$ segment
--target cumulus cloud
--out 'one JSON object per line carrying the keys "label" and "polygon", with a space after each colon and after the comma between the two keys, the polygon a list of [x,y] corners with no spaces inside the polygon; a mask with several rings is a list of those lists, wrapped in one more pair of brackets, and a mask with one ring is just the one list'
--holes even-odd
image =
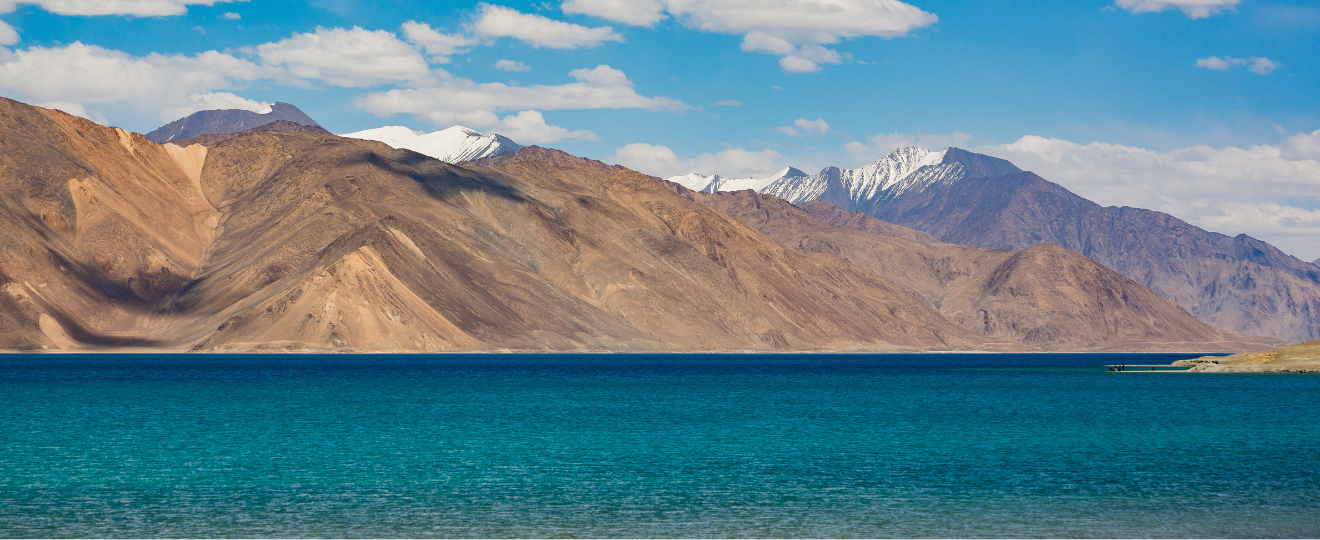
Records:
{"label": "cumulus cloud", "polygon": [[1222,71],[1226,71],[1232,67],[1246,65],[1250,64],[1249,70],[1260,75],[1265,75],[1270,73],[1281,66],[1281,64],[1264,57],[1237,58],[1229,57],[1220,58],[1216,56],[1196,60],[1196,65],[1203,68]]}
{"label": "cumulus cloud", "polygon": [[608,109],[683,110],[691,107],[683,102],[665,97],[649,97],[638,94],[623,72],[603,64],[594,68],[574,70],[569,74],[579,82],[557,85],[512,86],[499,83],[479,83],[466,79],[456,78],[429,88],[401,89],[372,93],[358,100],[358,107],[379,116],[408,113],[437,125],[447,125],[465,120],[474,123],[478,120],[492,123],[496,112],[527,110]]}
{"label": "cumulus cloud", "polygon": [[189,5],[198,5],[211,6],[216,4],[247,0],[0,0],[0,13],[7,13],[14,10],[17,5],[35,5],[49,12],[61,15],[95,16],[102,15],[162,16],[184,15]]}
{"label": "cumulus cloud", "polygon": [[0,21],[0,46],[7,46],[16,44],[20,41],[20,37],[17,32],[13,27],[2,21]]}
{"label": "cumulus cloud", "polygon": [[739,107],[743,105],[742,101],[734,100],[723,100],[714,103],[715,106],[724,106]]}
{"label": "cumulus cloud", "polygon": [[183,118],[195,112],[205,110],[219,110],[232,109],[252,111],[261,114],[266,114],[272,111],[271,102],[260,102],[244,98],[228,92],[209,92],[207,93],[196,93],[188,96],[188,103],[176,107],[166,108],[161,115],[165,118]]}
{"label": "cumulus cloud", "polygon": [[531,67],[520,62],[506,59],[502,59],[497,62],[494,67],[499,70],[511,72],[525,72],[530,71]]}
{"label": "cumulus cloud", "polygon": [[1129,146],[1094,142],[1085,145],[1035,136],[1026,136],[1011,144],[979,148],[975,151],[1004,158],[1103,205],[1126,205],[1163,211],[1205,228],[1227,234],[1246,233],[1265,240],[1308,261],[1320,255],[1320,149],[1320,130],[1291,136],[1278,146],[1260,145],[1247,148],[1195,146],[1163,152]]}
{"label": "cumulus cloud", "polygon": [[727,177],[766,177],[789,165],[787,158],[778,152],[770,149],[755,151],[733,148],[714,153],[703,153],[691,158],[679,158],[669,147],[642,143],[630,143],[618,149],[609,161],[651,175],[664,178],[695,172],[706,174],[717,174]]}
{"label": "cumulus cloud", "polygon": [[318,79],[338,86],[361,87],[389,83],[426,81],[434,76],[426,61],[415,48],[400,40],[391,32],[381,30],[371,31],[356,27],[327,29],[318,27],[313,33],[296,33],[291,37],[277,42],[260,45],[255,51],[265,65],[282,67],[291,74],[304,79]]}
{"label": "cumulus cloud", "polygon": [[241,20],[241,15],[237,13],[233,12],[227,12],[222,15],[225,20]]}
{"label": "cumulus cloud", "polygon": [[664,6],[659,0],[565,0],[560,7],[565,14],[583,14],[595,16],[630,25],[650,27],[659,21],[665,19]]}
{"label": "cumulus cloud", "polygon": [[600,140],[598,136],[589,130],[581,130],[571,131],[562,127],[547,125],[541,112],[533,110],[525,110],[513,115],[505,116],[494,130],[522,144],[542,144],[553,143],[568,140],[581,140],[596,141]]}
{"label": "cumulus cloud", "polygon": [[604,42],[623,42],[624,38],[609,27],[598,27],[592,28],[551,19],[537,15],[525,14],[510,8],[483,3],[478,6],[478,14],[476,20],[470,25],[470,29],[474,34],[488,38],[510,37],[524,42],[538,48],[567,49],[593,47]]}
{"label": "cumulus cloud", "polygon": [[813,135],[822,135],[829,131],[830,125],[822,119],[812,121],[804,118],[800,118],[794,121],[793,126],[785,126],[777,128],[775,131],[792,136]]}
{"label": "cumulus cloud", "polygon": [[0,58],[0,89],[34,102],[61,102],[85,105],[127,102],[140,109],[162,109],[184,105],[191,94],[235,87],[247,81],[280,76],[270,69],[227,54],[210,51],[191,56],[151,54],[143,57],[135,57],[122,52],[77,42],[63,47],[35,47],[14,51]]}
{"label": "cumulus cloud", "polygon": [[886,155],[898,148],[917,146],[930,149],[938,149],[963,145],[973,137],[969,134],[955,131],[947,134],[903,133],[877,134],[866,138],[866,144],[855,140],[844,145],[853,161],[861,163],[868,163]]}
{"label": "cumulus cloud", "polygon": [[1115,5],[1136,14],[1151,12],[1159,12],[1171,9],[1181,10],[1186,16],[1192,19],[1207,18],[1220,13],[1227,9],[1233,9],[1242,0],[1116,0]]}
{"label": "cumulus cloud", "polygon": [[820,64],[837,64],[842,62],[843,55],[823,46],[838,43],[843,39],[869,36],[890,38],[908,35],[911,31],[936,23],[937,17],[914,6],[894,0],[570,0],[562,5],[564,12],[592,15],[622,23],[649,26],[669,15],[681,21],[686,26],[708,32],[744,35],[742,50],[780,55],[780,66],[790,74],[821,70]]}
{"label": "cumulus cloud", "polygon": [[406,39],[413,44],[424,49],[432,62],[441,63],[448,63],[453,55],[465,52],[464,48],[477,44],[477,39],[457,34],[448,34],[440,32],[432,28],[427,24],[414,21],[407,21],[402,26],[402,30]]}

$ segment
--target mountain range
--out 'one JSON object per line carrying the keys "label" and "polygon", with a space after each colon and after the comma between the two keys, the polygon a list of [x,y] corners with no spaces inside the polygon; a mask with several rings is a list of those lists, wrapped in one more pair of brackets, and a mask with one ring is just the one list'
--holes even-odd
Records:
{"label": "mountain range", "polygon": [[[841,351],[992,350],[1249,350],[1277,342],[1213,328],[1131,281],[1064,249],[1042,247],[1014,252],[952,246],[895,226],[842,215],[854,228],[831,226],[810,213],[769,196],[699,194],[633,171],[545,148],[523,147],[459,166],[388,144],[310,131],[251,131],[208,145],[155,144],[144,136],[10,100],[0,100],[0,292],[0,348],[29,350],[116,347],[210,351],[297,350],[445,351],[450,350]],[[920,241],[875,232],[902,233]]]}
{"label": "mountain range", "polygon": [[758,191],[797,204],[818,200],[928,233],[948,243],[1014,251],[1051,242],[1086,256],[1177,303],[1198,318],[1217,327],[1292,341],[1320,339],[1320,268],[1283,253],[1267,243],[1243,234],[1233,237],[1200,229],[1165,213],[1130,207],[1103,207],[1004,160],[953,148],[938,152],[913,147],[900,149],[859,169],[828,167],[813,175],[781,178]]}

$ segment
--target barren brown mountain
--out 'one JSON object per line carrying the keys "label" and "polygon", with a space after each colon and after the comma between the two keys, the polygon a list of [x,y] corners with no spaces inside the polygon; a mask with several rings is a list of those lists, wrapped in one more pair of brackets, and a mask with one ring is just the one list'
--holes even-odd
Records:
{"label": "barren brown mountain", "polygon": [[0,325],[0,348],[13,349],[131,346],[209,350],[292,349],[401,350],[924,350],[1001,349],[1015,347],[951,323],[910,291],[832,255],[799,253],[732,218],[679,196],[662,183],[635,172],[556,167],[532,161],[466,169],[377,143],[314,133],[250,133],[208,147],[157,145],[140,136],[49,110],[0,99]]}
{"label": "barren brown mountain", "polygon": [[628,170],[627,168],[617,165],[610,165],[600,161],[586,158],[578,157],[556,149],[550,149],[533,145],[531,146],[524,146],[516,152],[507,152],[466,162],[467,165],[484,166],[494,166],[517,162],[539,162],[558,167],[583,168],[605,170]]}
{"label": "barren brown mountain", "polygon": [[1049,242],[1077,251],[1176,302],[1201,320],[1218,327],[1291,341],[1320,339],[1320,268],[1285,254],[1269,244],[1244,234],[1232,237],[1204,230],[1164,213],[1131,207],[1102,207],[1028,171],[996,176],[970,176],[952,184],[939,184],[890,199],[857,204],[855,210],[930,233],[952,243],[1000,249],[1018,249]]}
{"label": "barren brown mountain", "polygon": [[181,140],[169,141],[176,146],[185,147],[197,144],[204,146],[210,146],[244,134],[255,132],[290,133],[297,132],[330,133],[318,125],[305,125],[285,120],[276,120],[265,124],[239,133],[215,134],[204,134]]}
{"label": "barren brown mountain", "polygon": [[[1278,342],[1209,327],[1173,303],[1125,277],[1077,253],[1052,244],[1037,245],[1016,252],[946,244],[919,236],[913,241],[914,231],[856,212],[848,212],[820,200],[796,207],[776,197],[745,191],[714,194],[696,193],[671,184],[684,196],[724,212],[804,253],[830,253],[895,282],[919,296],[956,324],[988,336],[1048,350],[1207,350],[1238,351]],[[834,227],[815,217],[821,216],[847,227]]]}

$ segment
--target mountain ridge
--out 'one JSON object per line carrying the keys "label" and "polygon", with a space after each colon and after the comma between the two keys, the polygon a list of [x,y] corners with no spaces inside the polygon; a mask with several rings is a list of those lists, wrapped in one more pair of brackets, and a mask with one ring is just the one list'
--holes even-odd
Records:
{"label": "mountain ridge", "polygon": [[485,135],[472,129],[457,125],[430,133],[419,133],[402,126],[385,126],[342,135],[344,137],[382,142],[395,148],[411,150],[453,164],[517,151],[523,146],[499,134]]}
{"label": "mountain ridge", "polygon": [[841,216],[841,208],[831,213],[822,200],[812,202],[813,213],[773,196],[746,191],[706,194],[688,191],[681,194],[727,214],[803,253],[828,253],[890,279],[920,297],[955,324],[990,337],[1049,350],[1177,350],[1192,343],[1229,350],[1249,348],[1257,344],[1278,342],[1213,328],[1166,299],[1090,259],[1054,244],[1040,244],[1013,252],[941,243],[920,243],[901,236],[870,233],[881,226],[876,219],[853,213],[849,228],[835,227],[815,218],[815,214]]}
{"label": "mountain ridge", "polygon": [[160,127],[146,134],[148,140],[159,144],[191,138],[203,135],[222,135],[240,132],[268,124],[277,120],[283,120],[306,126],[322,126],[291,103],[277,102],[270,105],[270,112],[262,113],[238,109],[210,110],[199,111]]}
{"label": "mountain ridge", "polygon": [[1320,338],[1320,276],[1313,271],[1318,265],[1305,263],[1245,234],[1234,237],[1206,231],[1160,212],[1127,207],[1103,207],[1001,159],[953,148],[938,152],[912,147],[898,150],[857,170],[827,167],[813,176],[770,184],[762,191],[799,205],[817,199],[850,211],[859,211],[891,223],[930,233],[945,242],[991,248],[1017,250],[1043,243],[1053,243],[1077,251],[1178,303],[1203,321],[1228,329],[1296,341]]}
{"label": "mountain ridge", "polygon": [[239,351],[453,351],[457,350],[808,351],[1022,350],[1017,346],[955,326],[909,292],[831,255],[799,253],[719,212],[680,197],[656,179],[632,171],[557,167],[529,160],[490,167],[457,167],[406,149],[322,133],[250,132],[207,147],[152,143],[144,137],[54,111],[0,99],[0,222],[9,233],[0,236],[0,348],[25,350],[135,347],[156,350]]}

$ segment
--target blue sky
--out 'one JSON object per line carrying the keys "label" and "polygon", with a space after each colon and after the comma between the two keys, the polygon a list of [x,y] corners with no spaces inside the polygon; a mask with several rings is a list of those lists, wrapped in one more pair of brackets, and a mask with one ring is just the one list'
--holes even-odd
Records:
{"label": "blue sky", "polygon": [[1320,255],[1320,5],[1249,0],[1141,0],[969,2],[942,0],[582,0],[455,2],[132,0],[0,0],[0,95],[64,110],[143,133],[200,107],[260,107],[261,103],[287,100],[338,134],[391,124],[429,131],[458,123],[665,176],[689,172],[756,177],[790,164],[811,172],[826,165],[859,166],[907,143],[936,148],[954,145],[1005,157],[1102,204],[1125,204],[1163,210],[1211,230],[1259,236],[1308,261]]}

